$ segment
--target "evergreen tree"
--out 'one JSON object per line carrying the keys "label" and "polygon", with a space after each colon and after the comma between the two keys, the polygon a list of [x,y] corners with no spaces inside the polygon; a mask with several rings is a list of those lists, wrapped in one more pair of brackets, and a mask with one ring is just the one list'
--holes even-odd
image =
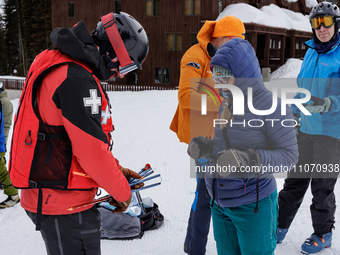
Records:
{"label": "evergreen tree", "polygon": [[[20,66],[19,53],[19,49],[18,26],[18,17],[19,5],[18,7],[19,0],[5,0],[4,13],[5,35],[5,44],[6,52],[5,52],[7,63],[8,63],[6,71],[8,75],[13,74],[14,70],[18,70]],[[19,69],[19,75],[23,75]]]}
{"label": "evergreen tree", "polygon": [[51,32],[51,0],[26,0],[22,2],[22,20],[23,36],[26,65],[29,67],[33,61],[36,55],[47,48],[51,47],[51,43],[49,39],[49,36]]}
{"label": "evergreen tree", "polygon": [[0,13],[0,60],[1,58],[0,65],[0,75],[4,75],[8,73],[7,68],[7,62],[5,38],[5,31],[6,33],[3,17]]}
{"label": "evergreen tree", "polygon": [[7,66],[5,72],[12,75],[14,70],[17,70],[17,75],[22,76],[26,76],[28,70],[36,55],[45,49],[50,47],[51,45],[49,38],[51,31],[51,0],[5,0],[4,11],[4,26],[3,37],[1,37],[2,31],[0,29],[0,43],[2,38],[4,38],[4,58]]}

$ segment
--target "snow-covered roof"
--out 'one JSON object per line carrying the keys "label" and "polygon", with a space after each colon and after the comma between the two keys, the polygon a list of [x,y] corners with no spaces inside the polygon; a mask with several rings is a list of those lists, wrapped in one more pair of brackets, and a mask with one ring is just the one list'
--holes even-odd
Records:
{"label": "snow-covered roof", "polygon": [[25,80],[25,77],[12,76],[6,75],[8,76],[0,76],[0,79],[6,79],[21,80]]}
{"label": "snow-covered roof", "polygon": [[306,7],[310,8],[313,7],[319,3],[315,0],[305,0]]}
{"label": "snow-covered roof", "polygon": [[[312,32],[311,25],[310,26],[308,15],[303,15],[302,13],[296,12],[282,8],[278,7],[277,5],[271,4],[268,6],[264,6],[259,9],[250,5],[243,3],[238,3],[229,5],[220,13],[216,20],[218,20],[228,15],[234,16],[240,19],[244,23],[253,23],[260,24],[273,27],[278,27],[282,28],[298,30],[303,31]],[[316,0],[306,0],[306,6],[312,5],[311,7],[317,4]]]}
{"label": "snow-covered roof", "polygon": [[[318,4],[316,0],[305,0],[305,2],[306,6],[310,8],[313,7]],[[285,0],[289,3],[292,2],[296,2],[299,0]]]}

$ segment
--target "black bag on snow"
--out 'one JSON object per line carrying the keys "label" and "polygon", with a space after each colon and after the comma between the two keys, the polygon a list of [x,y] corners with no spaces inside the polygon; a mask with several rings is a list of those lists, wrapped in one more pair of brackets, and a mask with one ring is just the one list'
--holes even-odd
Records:
{"label": "black bag on snow", "polygon": [[162,225],[164,220],[164,216],[160,212],[156,203],[155,202],[153,208],[146,208],[146,213],[138,217],[133,216],[123,213],[112,213],[112,211],[108,209],[99,207],[98,209],[100,213],[101,217],[101,239],[120,240],[126,239],[129,240],[138,238],[142,238],[144,231],[156,229]]}
{"label": "black bag on snow", "polygon": [[146,208],[146,213],[143,215],[142,215],[139,217],[142,223],[143,229],[144,231],[149,230],[157,229],[158,228],[163,224],[164,218],[164,217],[160,212],[156,203],[154,203],[154,207],[152,208]]}

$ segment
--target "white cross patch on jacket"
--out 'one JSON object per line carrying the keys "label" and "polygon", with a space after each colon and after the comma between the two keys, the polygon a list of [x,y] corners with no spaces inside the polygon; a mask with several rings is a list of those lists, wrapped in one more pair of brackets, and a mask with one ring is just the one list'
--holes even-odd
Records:
{"label": "white cross patch on jacket", "polygon": [[101,106],[101,98],[97,96],[97,90],[95,89],[91,89],[89,90],[90,94],[90,97],[83,98],[85,108],[86,107],[91,107],[91,113],[94,114],[98,114]]}
{"label": "white cross patch on jacket", "polygon": [[105,111],[102,111],[102,120],[101,124],[106,125],[108,120],[108,118],[109,120],[111,116],[110,112],[109,107],[107,104]]}

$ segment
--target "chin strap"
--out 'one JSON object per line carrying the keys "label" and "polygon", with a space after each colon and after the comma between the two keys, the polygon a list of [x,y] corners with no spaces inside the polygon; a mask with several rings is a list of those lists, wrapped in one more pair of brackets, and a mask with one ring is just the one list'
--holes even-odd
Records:
{"label": "chin strap", "polygon": [[111,12],[101,17],[101,20],[111,44],[117,56],[120,63],[119,70],[119,72],[123,75],[124,75],[136,69],[137,69],[137,67],[135,63],[131,60],[123,42],[120,35],[115,22],[113,13]]}

